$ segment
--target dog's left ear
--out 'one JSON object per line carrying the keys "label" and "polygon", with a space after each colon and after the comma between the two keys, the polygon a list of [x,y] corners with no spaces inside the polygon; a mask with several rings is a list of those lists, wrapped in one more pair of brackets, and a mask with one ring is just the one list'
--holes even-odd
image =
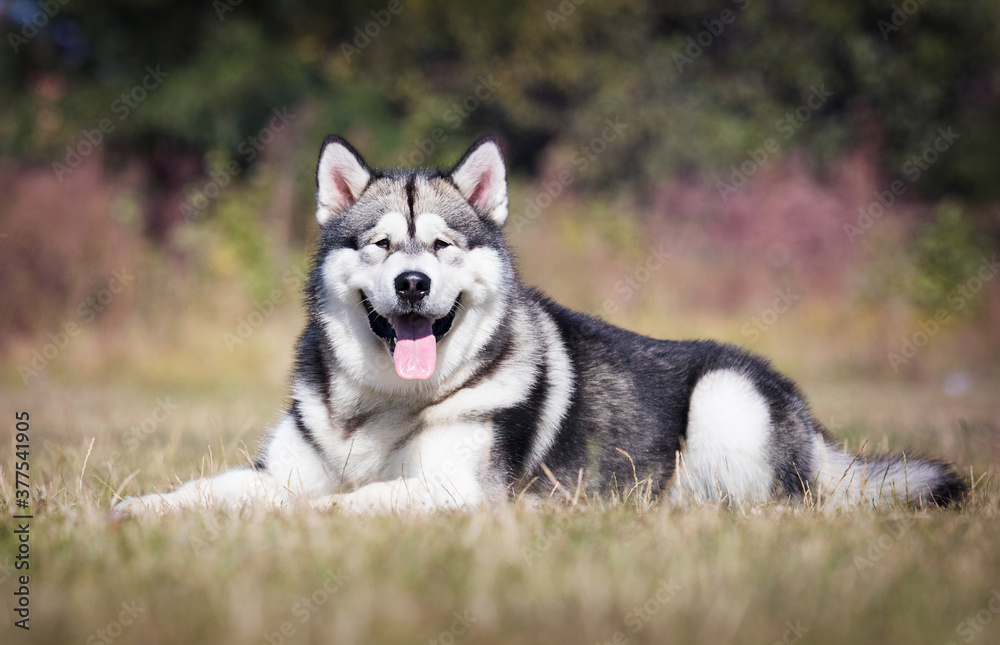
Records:
{"label": "dog's left ear", "polygon": [[475,142],[451,171],[450,176],[461,193],[478,212],[492,221],[498,226],[502,226],[508,215],[508,200],[506,170],[502,149],[498,138],[489,134]]}
{"label": "dog's left ear", "polygon": [[344,139],[335,135],[328,135],[323,142],[317,167],[317,220],[321,226],[341,215],[356,202],[369,183],[371,172],[361,155]]}

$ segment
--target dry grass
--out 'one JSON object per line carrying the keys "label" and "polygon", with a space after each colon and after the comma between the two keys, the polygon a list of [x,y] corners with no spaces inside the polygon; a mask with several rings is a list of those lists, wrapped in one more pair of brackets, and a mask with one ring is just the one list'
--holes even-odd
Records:
{"label": "dry grass", "polygon": [[[173,481],[239,464],[279,405],[274,393],[252,392],[232,398],[213,392],[167,394],[175,410],[138,440],[132,429],[153,413],[164,394],[118,386],[4,392],[3,409],[31,411],[33,499],[31,643],[102,642],[98,629],[116,635],[124,601],[142,609],[114,642],[156,643],[377,642],[503,643],[710,642],[769,643],[782,640],[789,625],[807,628],[801,642],[944,642],[961,640],[960,623],[988,609],[991,591],[1000,587],[1000,551],[996,547],[1000,494],[988,469],[998,456],[989,383],[972,393],[965,408],[940,408],[941,399],[911,388],[897,405],[910,411],[898,425],[882,425],[883,401],[899,394],[867,383],[842,383],[833,388],[816,388],[820,413],[849,399],[839,433],[897,446],[913,442],[973,465],[978,480],[975,492],[960,508],[946,511],[897,508],[831,513],[780,504],[736,511],[713,507],[672,509],[631,497],[620,503],[585,502],[578,509],[533,511],[516,506],[420,518],[349,518],[334,513],[246,511],[242,516],[195,511],[162,519],[107,524],[106,515],[116,489],[131,493],[169,487]],[[10,565],[16,544],[9,522],[0,529],[0,564]],[[4,502],[11,500],[11,448],[5,444],[1,461]],[[29,642],[6,620],[0,630],[0,642]],[[1000,631],[1000,620],[983,627],[978,643],[994,642]],[[467,633],[448,635],[451,628],[462,629],[455,612],[471,624]],[[955,435],[959,419],[967,420],[965,435]],[[923,417],[924,426],[903,426]]]}

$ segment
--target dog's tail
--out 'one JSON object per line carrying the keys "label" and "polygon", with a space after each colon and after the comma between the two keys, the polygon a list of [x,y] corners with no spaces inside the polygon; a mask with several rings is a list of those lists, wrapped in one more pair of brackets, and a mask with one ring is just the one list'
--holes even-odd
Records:
{"label": "dog's tail", "polygon": [[812,476],[808,486],[817,502],[837,505],[856,503],[879,505],[896,502],[908,502],[946,506],[960,499],[969,487],[949,464],[935,459],[904,454],[871,456],[846,452],[837,447],[825,436],[816,433],[812,454]]}

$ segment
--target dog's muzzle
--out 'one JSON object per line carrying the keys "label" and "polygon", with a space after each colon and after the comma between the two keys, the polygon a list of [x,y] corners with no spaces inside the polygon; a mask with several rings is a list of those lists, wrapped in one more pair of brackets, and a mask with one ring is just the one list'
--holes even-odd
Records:
{"label": "dog's muzzle", "polygon": [[[373,333],[387,343],[394,360],[397,373],[403,379],[427,379],[432,375],[436,364],[436,345],[448,332],[451,328],[459,306],[461,293],[455,300],[451,309],[445,316],[435,319],[412,312],[393,316],[392,320],[376,312],[365,292],[360,292],[361,300],[366,311],[369,324]],[[418,300],[425,296],[416,296],[422,286],[420,276],[427,277],[415,272],[417,276],[403,274],[396,280],[397,293],[401,290],[412,294]],[[406,276],[405,285],[399,280]],[[429,290],[429,278],[427,284]]]}

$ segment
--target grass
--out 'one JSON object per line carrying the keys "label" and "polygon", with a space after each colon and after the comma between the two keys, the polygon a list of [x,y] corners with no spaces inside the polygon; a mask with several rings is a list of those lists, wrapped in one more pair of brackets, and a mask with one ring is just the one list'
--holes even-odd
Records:
{"label": "grass", "polygon": [[[977,482],[973,495],[955,510],[860,509],[833,513],[779,503],[741,511],[709,506],[683,509],[637,503],[634,497],[620,503],[592,501],[572,510],[556,507],[535,511],[516,506],[418,518],[352,518],[329,512],[247,510],[240,514],[190,512],[156,520],[106,521],[114,490],[130,494],[171,487],[173,482],[241,463],[280,406],[279,392],[228,395],[220,391],[165,393],[127,387],[59,387],[38,391],[7,390],[0,396],[5,410],[28,410],[32,415],[31,631],[30,638],[6,619],[0,628],[0,642],[71,643],[171,643],[397,643],[662,643],[667,642],[802,643],[961,642],[969,632],[984,645],[1000,637],[1000,621],[990,609],[991,593],[1000,587],[1000,493],[989,470],[996,459],[994,383],[983,383],[967,397],[966,406],[941,407],[942,397],[912,386],[903,393],[868,383],[810,384],[820,417],[847,401],[837,434],[898,447],[910,442],[973,466]],[[8,605],[14,588],[11,565],[17,544],[12,521],[0,527],[0,566]],[[1,451],[3,504],[12,499],[11,449]],[[908,413],[893,426],[880,423],[887,399]],[[143,424],[165,402],[169,410],[160,422]]]}

